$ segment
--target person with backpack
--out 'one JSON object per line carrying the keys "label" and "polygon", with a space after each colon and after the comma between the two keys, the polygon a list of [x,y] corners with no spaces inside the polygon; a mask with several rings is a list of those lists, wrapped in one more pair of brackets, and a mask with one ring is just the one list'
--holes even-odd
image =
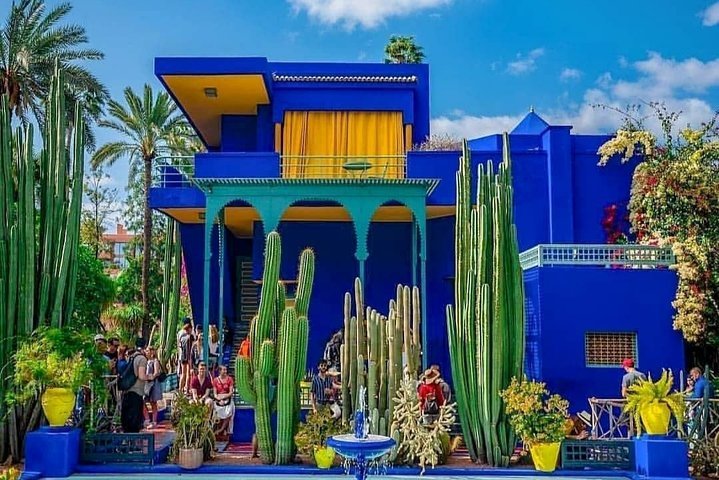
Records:
{"label": "person with backpack", "polygon": [[440,408],[445,402],[440,385],[436,382],[439,377],[438,371],[429,369],[424,372],[423,381],[419,388],[418,393],[422,415],[422,420],[425,425],[429,425],[439,418]]}
{"label": "person with backpack", "polygon": [[128,359],[127,364],[120,374],[118,381],[118,387],[123,392],[121,412],[121,425],[124,433],[138,433],[142,430],[144,423],[144,399],[146,382],[154,380],[147,375],[147,359],[143,352],[145,345],[144,339],[138,338],[136,342],[136,350]]}

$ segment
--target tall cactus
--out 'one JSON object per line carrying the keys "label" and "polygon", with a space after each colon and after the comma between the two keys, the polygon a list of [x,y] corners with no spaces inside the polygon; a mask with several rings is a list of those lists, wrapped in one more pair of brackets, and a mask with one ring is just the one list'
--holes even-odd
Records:
{"label": "tall cactus", "polygon": [[[7,96],[0,98],[0,320],[0,364],[7,367],[0,377],[0,398],[5,398],[7,383],[12,368],[11,359],[17,344],[17,340],[40,325],[60,326],[69,319],[73,312],[77,262],[75,260],[79,238],[80,213],[83,187],[84,151],[84,123],[79,104],[74,112],[73,129],[69,129],[65,109],[64,82],[61,70],[56,66],[46,107],[46,121],[43,133],[43,148],[37,163],[33,153],[34,141],[32,124],[13,134]],[[20,438],[24,435],[18,428],[14,409],[5,417],[4,402],[0,406],[0,417],[9,419],[5,426],[9,429],[10,453],[6,447],[4,429],[0,433],[0,460],[4,460],[9,452],[16,460],[22,457]],[[24,428],[34,428],[25,422]]]}
{"label": "tall cactus", "polygon": [[158,358],[163,365],[167,365],[173,353],[176,343],[176,337],[180,300],[182,254],[181,249],[179,223],[170,218],[167,222],[165,236],[165,249],[163,263],[163,290],[161,310],[160,332],[158,350]]}
{"label": "tall cactus", "polygon": [[[299,419],[299,382],[306,367],[308,336],[308,312],[314,276],[314,254],[311,249],[306,249],[301,253],[295,307],[285,307],[285,288],[279,281],[281,258],[281,241],[278,233],[273,231],[266,238],[263,280],[258,313],[252,321],[250,330],[251,350],[250,357],[238,357],[236,361],[236,382],[241,399],[255,407],[255,424],[261,458],[266,463],[286,464],[291,462],[295,453],[294,437]],[[273,441],[270,421],[273,405],[276,405],[277,415],[276,447]],[[275,399],[271,394],[271,384],[276,380]]]}
{"label": "tall cactus", "polygon": [[396,298],[389,301],[389,317],[385,316],[364,303],[362,282],[357,277],[354,290],[355,315],[352,315],[352,296],[348,291],[345,295],[344,312],[344,342],[341,348],[342,394],[343,401],[342,416],[344,422],[348,422],[359,403],[359,390],[363,385],[367,390],[367,404],[370,416],[370,434],[390,435],[395,394],[404,375],[405,361],[407,373],[416,378],[420,364],[420,352],[421,308],[418,288],[398,285]]}
{"label": "tall cactus", "polygon": [[495,175],[491,161],[486,167],[480,164],[478,170],[476,204],[472,205],[470,189],[470,152],[465,140],[456,179],[457,195],[455,238],[455,306],[447,305],[447,319],[453,381],[464,439],[473,461],[484,461],[495,466],[506,466],[516,444],[515,436],[504,413],[499,392],[508,386],[512,377],[522,375],[524,348],[524,294],[522,273],[519,261],[516,229],[513,223],[512,180],[508,133],[503,135],[503,161]]}

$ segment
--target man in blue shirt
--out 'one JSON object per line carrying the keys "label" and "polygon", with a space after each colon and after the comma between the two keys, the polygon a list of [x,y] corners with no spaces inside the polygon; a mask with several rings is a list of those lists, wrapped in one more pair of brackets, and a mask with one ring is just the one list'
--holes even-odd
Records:
{"label": "man in blue shirt", "polygon": [[701,368],[695,367],[690,370],[690,376],[694,382],[693,388],[691,392],[691,398],[698,399],[704,398],[706,390],[710,398],[712,394],[711,387],[707,380],[703,375]]}

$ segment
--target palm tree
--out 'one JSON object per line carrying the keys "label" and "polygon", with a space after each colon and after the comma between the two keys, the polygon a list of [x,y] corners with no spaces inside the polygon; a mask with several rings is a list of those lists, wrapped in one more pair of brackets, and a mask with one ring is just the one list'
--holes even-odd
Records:
{"label": "palm tree", "polygon": [[86,122],[86,146],[94,149],[93,123],[99,118],[102,107],[109,98],[108,90],[84,67],[75,62],[90,60],[98,60],[104,58],[103,52],[83,47],[88,41],[84,27],[76,25],[59,25],[73,7],[68,3],[62,3],[47,11],[44,0],[20,0],[12,3],[8,17],[0,30],[0,94],[8,94],[10,112],[24,123],[29,123],[31,113],[39,125],[44,126],[44,101],[49,93],[50,80],[57,61],[63,71],[66,83],[67,113],[72,117],[77,101],[83,105],[83,115]]}
{"label": "palm tree", "polygon": [[416,44],[413,36],[396,36],[394,35],[390,37],[388,44],[385,47],[385,63],[422,63],[425,57],[423,52],[423,48]]}
{"label": "palm tree", "polygon": [[104,164],[109,166],[121,158],[128,158],[131,166],[143,168],[144,201],[143,247],[141,291],[143,310],[143,333],[149,328],[150,322],[149,294],[148,281],[150,272],[151,258],[152,213],[149,206],[149,192],[151,188],[153,160],[159,155],[170,153],[173,149],[169,142],[174,140],[179,132],[187,131],[187,123],[175,104],[166,92],[160,92],[155,97],[151,85],[145,84],[142,99],[128,86],[124,91],[126,106],[112,99],[108,104],[108,116],[98,122],[99,126],[111,129],[125,137],[123,140],[110,142],[103,145],[95,152],[91,160],[93,166]]}

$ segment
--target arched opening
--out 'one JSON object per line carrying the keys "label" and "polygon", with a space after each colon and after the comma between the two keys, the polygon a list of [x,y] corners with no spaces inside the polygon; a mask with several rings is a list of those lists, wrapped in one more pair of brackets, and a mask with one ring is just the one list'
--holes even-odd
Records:
{"label": "arched opening", "polygon": [[392,297],[397,284],[412,285],[417,285],[418,250],[419,244],[416,221],[413,211],[403,202],[389,199],[376,208],[372,215],[367,237],[368,256],[365,269],[366,297],[371,304],[381,305]]}

